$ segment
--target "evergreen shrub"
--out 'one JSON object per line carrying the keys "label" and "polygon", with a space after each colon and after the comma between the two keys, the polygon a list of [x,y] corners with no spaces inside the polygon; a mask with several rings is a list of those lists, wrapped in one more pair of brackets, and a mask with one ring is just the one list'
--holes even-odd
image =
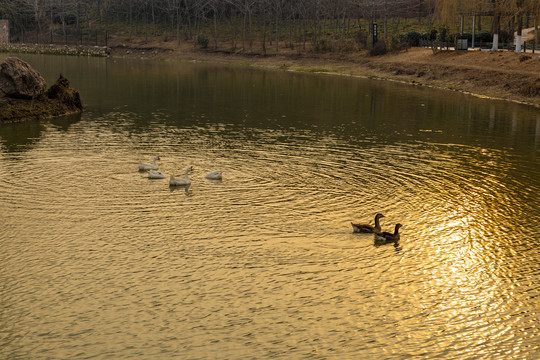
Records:
{"label": "evergreen shrub", "polygon": [[419,32],[415,31],[410,31],[406,33],[406,35],[408,42],[411,47],[418,46],[419,46],[420,42],[421,39],[425,39],[427,40],[425,36]]}
{"label": "evergreen shrub", "polygon": [[379,40],[375,45],[369,52],[370,56],[376,56],[383,55],[387,53],[387,48],[386,44],[384,40]]}
{"label": "evergreen shrub", "polygon": [[329,42],[326,38],[322,38],[318,40],[315,45],[315,51],[318,52],[327,52],[331,51],[332,47],[330,40]]}
{"label": "evergreen shrub", "polygon": [[199,47],[205,49],[208,47],[209,41],[208,37],[204,34],[199,34],[197,37],[197,43]]}
{"label": "evergreen shrub", "polygon": [[491,42],[492,42],[493,36],[494,35],[490,32],[486,31],[481,31],[477,34],[476,35],[476,41],[481,42],[486,42],[484,43]]}
{"label": "evergreen shrub", "polygon": [[450,39],[448,37],[448,33],[446,28],[441,28],[439,33],[438,34],[437,40],[443,42],[449,41]]}

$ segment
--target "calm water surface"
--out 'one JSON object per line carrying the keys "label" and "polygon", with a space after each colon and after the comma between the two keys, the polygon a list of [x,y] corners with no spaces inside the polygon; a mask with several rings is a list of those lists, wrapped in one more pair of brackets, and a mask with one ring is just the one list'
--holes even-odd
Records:
{"label": "calm water surface", "polygon": [[[540,111],[528,107],[470,97],[455,93],[374,81],[195,64],[26,55],[22,57],[43,73],[49,85],[62,72],[81,93],[88,110],[82,115],[0,127],[0,359],[237,359],[482,358],[531,359],[540,356],[540,179]],[[400,243],[381,245],[370,234],[353,234],[350,222],[371,222],[376,212],[383,212],[382,227],[391,231],[397,222],[403,224]],[[181,176],[186,166],[194,166],[190,188],[170,188],[167,180],[150,180],[136,168],[140,161],[148,162],[157,154],[161,172]],[[205,180],[205,172],[221,168],[225,176],[221,182]]]}

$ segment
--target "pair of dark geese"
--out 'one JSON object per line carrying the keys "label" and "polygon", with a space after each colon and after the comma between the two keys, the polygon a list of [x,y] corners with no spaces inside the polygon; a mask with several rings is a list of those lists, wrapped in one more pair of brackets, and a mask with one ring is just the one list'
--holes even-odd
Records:
{"label": "pair of dark geese", "polygon": [[359,233],[371,233],[375,234],[376,240],[384,241],[389,242],[396,242],[400,240],[399,228],[403,226],[399,223],[395,225],[395,229],[394,233],[386,232],[381,232],[380,219],[385,215],[378,213],[375,217],[375,224],[374,226],[367,224],[355,224],[351,222],[352,227],[354,232]]}

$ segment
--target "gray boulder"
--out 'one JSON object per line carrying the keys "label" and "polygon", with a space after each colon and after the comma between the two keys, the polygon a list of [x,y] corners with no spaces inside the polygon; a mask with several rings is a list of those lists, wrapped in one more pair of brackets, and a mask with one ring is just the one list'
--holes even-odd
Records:
{"label": "gray boulder", "polygon": [[24,98],[28,99],[40,97],[45,93],[46,87],[46,83],[43,77],[27,63],[20,59],[15,57],[8,57],[0,66],[0,96],[3,96],[15,98]]}

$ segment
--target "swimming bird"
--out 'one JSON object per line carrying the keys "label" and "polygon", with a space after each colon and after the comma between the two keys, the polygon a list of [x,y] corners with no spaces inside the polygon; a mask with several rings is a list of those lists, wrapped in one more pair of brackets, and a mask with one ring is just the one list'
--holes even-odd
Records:
{"label": "swimming bird", "polygon": [[148,174],[148,178],[151,179],[164,179],[167,177],[164,174],[158,171],[149,171]]}
{"label": "swimming bird", "polygon": [[215,170],[210,172],[205,175],[205,178],[211,180],[221,180],[222,178],[222,171],[220,170]]}
{"label": "swimming bird", "polygon": [[376,240],[390,242],[396,242],[400,240],[399,228],[403,227],[399,223],[395,225],[395,230],[393,234],[388,232],[383,232],[379,234],[375,234]]}
{"label": "swimming bird", "polygon": [[139,170],[142,171],[154,170],[158,170],[158,166],[156,163],[157,160],[161,160],[159,156],[155,156],[153,159],[153,164],[151,164],[139,163]]}
{"label": "swimming bird", "polygon": [[191,171],[193,171],[193,167],[191,166],[185,169],[185,179],[177,178],[176,178],[172,175],[170,176],[170,180],[169,182],[170,186],[185,186],[191,184],[188,174]]}
{"label": "swimming bird", "polygon": [[381,233],[381,228],[379,220],[385,215],[378,213],[375,217],[375,226],[374,226],[367,224],[355,224],[351,222],[351,224],[353,228],[353,232],[362,233]]}

